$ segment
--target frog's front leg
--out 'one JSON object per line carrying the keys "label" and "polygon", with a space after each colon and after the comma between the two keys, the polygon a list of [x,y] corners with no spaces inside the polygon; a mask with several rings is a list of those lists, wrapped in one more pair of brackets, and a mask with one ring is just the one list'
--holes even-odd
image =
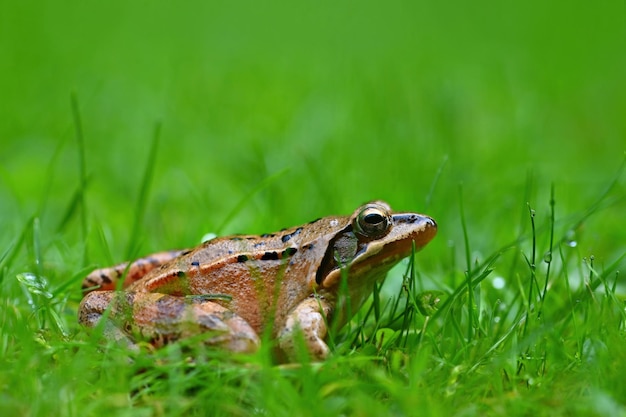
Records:
{"label": "frog's front leg", "polygon": [[278,336],[279,346],[291,361],[297,359],[298,348],[303,342],[312,360],[319,361],[323,360],[329,355],[329,349],[324,340],[327,334],[327,321],[332,311],[332,307],[326,298],[315,296],[304,300],[288,314],[284,327],[280,331]]}
{"label": "frog's front leg", "polygon": [[132,344],[139,340],[144,340],[157,347],[176,340],[202,334],[208,335],[203,341],[206,345],[219,346],[235,352],[255,352],[260,344],[258,335],[245,320],[221,305],[198,296],[181,297],[157,293],[135,292],[95,291],[86,295],[79,308],[79,322],[88,327],[93,327],[98,324],[106,310],[110,306],[109,320],[113,325],[107,322],[108,334],[117,340],[125,337]]}

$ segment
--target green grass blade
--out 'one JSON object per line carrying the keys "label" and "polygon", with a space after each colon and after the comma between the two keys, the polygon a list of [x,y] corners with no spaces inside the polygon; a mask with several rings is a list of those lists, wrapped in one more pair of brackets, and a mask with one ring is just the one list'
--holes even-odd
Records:
{"label": "green grass blade", "polygon": [[134,212],[135,214],[132,227],[131,237],[126,252],[126,259],[132,259],[136,258],[139,252],[142,241],[140,232],[144,221],[152,181],[156,167],[156,162],[161,130],[161,124],[157,123],[155,126],[149,153],[141,183],[137,200]]}
{"label": "green grass blade", "polygon": [[[79,185],[76,196],[76,205],[80,207],[80,221],[82,238],[85,243],[83,255],[83,265],[88,264],[88,255],[87,238],[88,232],[87,209],[85,195],[88,182],[86,171],[86,162],[84,137],[79,103],[76,93],[71,93],[71,105],[76,137],[77,146]],[[69,210],[72,210],[73,203],[71,204]]]}

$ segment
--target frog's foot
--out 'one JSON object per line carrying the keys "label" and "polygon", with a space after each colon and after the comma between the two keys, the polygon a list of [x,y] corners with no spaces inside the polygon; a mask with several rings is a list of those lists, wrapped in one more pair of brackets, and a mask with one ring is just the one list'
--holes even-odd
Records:
{"label": "frog's foot", "polygon": [[109,305],[111,305],[109,318],[131,341],[146,340],[156,347],[160,347],[169,342],[197,335],[206,335],[203,343],[213,346],[219,346],[235,352],[255,352],[260,344],[257,334],[244,319],[217,303],[199,298],[174,296],[156,293],[98,291],[90,293],[83,299],[79,311],[79,322],[88,327],[93,327],[97,324]]}
{"label": "frog's foot", "polygon": [[311,359],[315,361],[322,361],[327,357],[330,351],[324,340],[327,334],[327,319],[331,311],[331,307],[325,299],[318,297],[313,297],[305,300],[289,313],[284,327],[279,334],[279,346],[291,361],[296,360],[301,346],[304,345],[309,354]]}

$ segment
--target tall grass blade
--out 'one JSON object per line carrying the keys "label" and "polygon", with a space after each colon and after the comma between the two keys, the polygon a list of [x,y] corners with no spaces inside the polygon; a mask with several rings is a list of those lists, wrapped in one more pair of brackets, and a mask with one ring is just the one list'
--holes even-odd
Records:
{"label": "tall grass blade", "polygon": [[433,195],[435,191],[437,185],[445,167],[448,161],[448,155],[444,155],[444,157],[436,172],[428,192],[426,196],[425,201],[424,210],[427,211],[430,207]]}
{"label": "tall grass blade", "polygon": [[471,340],[475,328],[474,319],[476,305],[474,297],[472,278],[471,251],[469,243],[469,239],[465,217],[462,190],[462,184],[459,187],[459,204],[461,225],[463,233],[466,261],[466,286],[468,299],[467,302],[468,313],[467,336],[467,341]]}
{"label": "tall grass blade", "polygon": [[[87,210],[85,199],[85,194],[87,186],[86,162],[85,153],[85,147],[81,115],[77,95],[74,93],[71,94],[71,105],[77,143],[79,186],[76,197],[76,203],[80,208],[80,216],[81,232],[82,238],[85,243],[83,255],[83,265],[88,264],[88,256],[87,237],[88,233]],[[69,205],[71,211],[73,205]]]}
{"label": "tall grass blade", "polygon": [[135,209],[135,215],[132,228],[131,236],[126,253],[126,259],[134,259],[137,255],[141,247],[140,231],[143,225],[151,185],[155,170],[157,154],[159,144],[161,129],[161,123],[157,123],[155,127],[149,153],[141,183],[138,197]]}

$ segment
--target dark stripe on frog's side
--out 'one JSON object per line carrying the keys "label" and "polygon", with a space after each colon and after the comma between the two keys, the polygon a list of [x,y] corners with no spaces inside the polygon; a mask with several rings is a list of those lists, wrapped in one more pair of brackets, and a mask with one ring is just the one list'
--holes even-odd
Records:
{"label": "dark stripe on frog's side", "polygon": [[277,261],[275,260],[285,259],[292,256],[297,252],[297,248],[293,247],[289,247],[281,251],[267,251],[261,254],[260,253],[256,254],[246,255],[238,255],[241,256],[247,256],[246,260]]}
{"label": "dark stripe on frog's side", "polygon": [[88,276],[84,280],[81,287],[82,290],[92,289],[96,289],[102,285],[100,284],[104,281],[99,281],[92,278]]}
{"label": "dark stripe on frog's side", "polygon": [[297,252],[297,248],[293,247],[289,247],[282,252],[282,257],[284,258],[287,256],[292,256]]}
{"label": "dark stripe on frog's side", "polygon": [[101,269],[92,271],[83,281],[81,288],[83,290],[90,290],[98,289],[103,287],[112,286],[122,275],[125,269],[126,265],[123,265],[123,269],[119,266],[108,268]]}
{"label": "dark stripe on frog's side", "polygon": [[[340,267],[336,258],[337,252],[337,248],[336,246],[339,239],[348,238],[353,238],[357,240],[357,247],[361,246],[363,245],[358,244],[358,238],[354,234],[352,225],[349,225],[336,234],[334,238],[330,241],[321,263],[316,273],[316,284],[321,285],[327,275],[332,271]],[[355,253],[351,254],[353,259],[357,252],[355,250]]]}
{"label": "dark stripe on frog's side", "polygon": [[[210,265],[222,264],[226,264],[236,262],[243,263],[249,261],[254,261],[259,260],[263,261],[267,260],[271,260],[273,261],[286,258],[292,256],[297,252],[297,248],[293,247],[289,247],[281,251],[269,251],[254,253],[248,253],[240,254],[236,256],[227,257],[220,262]],[[200,266],[200,263],[197,261],[192,261],[192,266]]]}
{"label": "dark stripe on frog's side", "polygon": [[274,251],[268,251],[263,254],[260,259],[263,260],[278,260],[279,258],[278,252]]}
{"label": "dark stripe on frog's side", "polygon": [[292,232],[281,237],[282,242],[285,243],[289,241],[291,239],[299,234],[300,234],[303,229],[302,227],[298,227]]}
{"label": "dark stripe on frog's side", "polygon": [[297,248],[293,247],[289,247],[279,252],[280,251],[268,251],[263,254],[260,258],[260,260],[275,260],[284,259],[287,257],[293,256],[297,251]]}
{"label": "dark stripe on frog's side", "polygon": [[[101,283],[98,284],[104,283],[102,284],[111,284],[112,282],[111,278],[106,274],[105,273],[101,273],[99,276]],[[92,281],[94,280],[89,280]]]}

